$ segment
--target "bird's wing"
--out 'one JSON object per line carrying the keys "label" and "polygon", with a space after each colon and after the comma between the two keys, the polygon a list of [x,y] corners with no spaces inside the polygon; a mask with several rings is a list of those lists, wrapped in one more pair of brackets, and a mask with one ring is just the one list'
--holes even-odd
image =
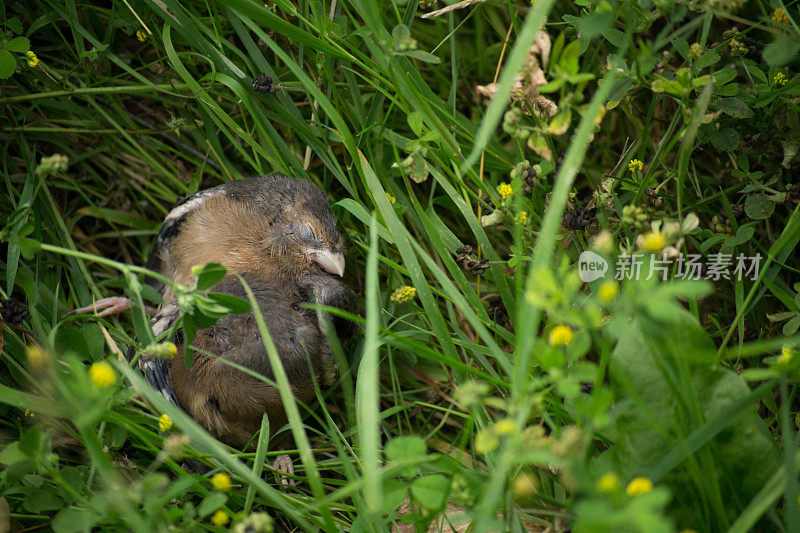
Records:
{"label": "bird's wing", "polygon": [[[156,358],[143,358],[139,360],[139,366],[147,381],[169,401],[180,408],[181,406],[176,397],[174,387],[169,372],[170,361],[166,359]],[[160,312],[151,321],[151,327],[156,338],[170,329],[179,317],[179,308],[174,301],[163,306]]]}

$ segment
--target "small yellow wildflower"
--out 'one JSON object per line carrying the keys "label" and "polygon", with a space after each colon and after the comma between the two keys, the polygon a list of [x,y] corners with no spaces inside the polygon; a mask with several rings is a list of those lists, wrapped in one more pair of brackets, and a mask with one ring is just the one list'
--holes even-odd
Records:
{"label": "small yellow wildflower", "polygon": [[149,356],[164,359],[172,359],[177,353],[177,346],[172,342],[164,342],[160,343],[155,343],[148,346],[145,350]]}
{"label": "small yellow wildflower", "polygon": [[517,499],[526,499],[536,494],[539,487],[537,479],[529,473],[521,473],[513,479],[510,487],[513,495]]}
{"label": "small yellow wildflower", "polygon": [[640,160],[636,159],[632,159],[628,164],[628,168],[631,173],[641,172],[643,169],[643,162]]}
{"label": "small yellow wildflower", "polygon": [[92,364],[88,371],[90,379],[93,385],[98,388],[107,388],[115,384],[117,377],[111,365],[105,361],[100,361]]}
{"label": "small yellow wildflower", "polygon": [[139,41],[142,42],[146,41],[147,37],[146,33],[145,32],[141,30],[137,30],[136,32],[136,36]]}
{"label": "small yellow wildflower", "polygon": [[213,487],[218,490],[225,492],[231,489],[232,485],[231,478],[227,474],[223,472],[219,472],[211,477],[210,480]]}
{"label": "small yellow wildflower", "polygon": [[704,51],[703,46],[696,42],[691,45],[689,54],[692,59],[699,59],[702,55]]}
{"label": "small yellow wildflower", "polygon": [[620,486],[620,480],[618,476],[614,472],[610,472],[605,474],[597,481],[596,486],[597,490],[602,493],[611,493],[616,491]]}
{"label": "small yellow wildflower", "polygon": [[513,190],[510,184],[506,183],[502,183],[497,186],[497,191],[503,201],[509,198],[513,195]]}
{"label": "small yellow wildflower", "polygon": [[774,10],[772,16],[772,20],[780,24],[789,25],[789,20],[788,15],[782,8],[778,8]]}
{"label": "small yellow wildflower", "polygon": [[474,448],[477,453],[484,454],[488,453],[498,448],[500,443],[498,437],[493,431],[487,430],[481,430],[476,434]]}
{"label": "small yellow wildflower", "polygon": [[30,367],[36,372],[41,372],[50,364],[50,355],[38,346],[34,345],[29,345],[26,351]]}
{"label": "small yellow wildflower", "polygon": [[39,62],[37,55],[32,51],[28,51],[26,54],[27,62],[30,67],[34,67],[38,66]]}
{"label": "small yellow wildflower", "polygon": [[525,225],[527,223],[528,217],[528,213],[525,211],[521,211],[515,216],[514,220],[515,224],[521,225]]}
{"label": "small yellow wildflower", "polygon": [[736,56],[742,56],[747,54],[749,50],[743,43],[736,39],[731,39],[729,43],[731,55]]}
{"label": "small yellow wildflower", "polygon": [[660,251],[666,246],[666,240],[663,234],[658,231],[651,231],[644,235],[640,244],[640,248],[646,251],[655,253]]}
{"label": "small yellow wildflower", "polygon": [[569,326],[565,325],[558,325],[551,330],[548,339],[548,343],[552,346],[565,346],[571,343],[574,337],[573,332]]}
{"label": "small yellow wildflower", "polygon": [[617,296],[619,292],[619,288],[618,284],[614,281],[609,280],[602,283],[598,289],[598,298],[604,303],[608,303],[612,301]]}
{"label": "small yellow wildflower", "polygon": [[794,354],[791,348],[785,345],[782,349],[781,354],[778,358],[777,362],[781,364],[788,364],[792,359]]}
{"label": "small yellow wildflower", "polygon": [[390,295],[390,300],[397,303],[403,303],[412,300],[416,295],[416,288],[409,286],[404,286],[395,290],[391,296]]}
{"label": "small yellow wildflower", "polygon": [[396,201],[395,197],[390,194],[387,191],[386,196],[388,200],[391,205],[394,205]]}
{"label": "small yellow wildflower", "polygon": [[497,422],[494,427],[494,432],[498,435],[511,435],[517,431],[517,425],[513,420],[509,418],[505,418]]}
{"label": "small yellow wildflower", "polygon": [[652,482],[648,478],[642,477],[637,477],[631,481],[627,487],[626,492],[627,496],[637,496],[642,495],[652,490],[653,486]]}
{"label": "small yellow wildflower", "polygon": [[226,525],[229,521],[230,518],[226,512],[222,510],[218,510],[211,516],[211,522],[215,525],[220,527]]}
{"label": "small yellow wildflower", "polygon": [[159,419],[159,428],[161,432],[167,432],[172,428],[173,422],[170,416],[166,414],[162,414]]}
{"label": "small yellow wildflower", "polygon": [[783,73],[779,72],[774,75],[773,80],[773,84],[776,86],[785,86],[788,80],[787,76]]}

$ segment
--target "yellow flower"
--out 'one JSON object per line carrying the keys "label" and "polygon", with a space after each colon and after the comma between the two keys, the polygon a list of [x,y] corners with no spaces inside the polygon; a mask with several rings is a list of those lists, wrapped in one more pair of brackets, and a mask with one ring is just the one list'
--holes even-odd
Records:
{"label": "yellow flower", "polygon": [[34,345],[29,345],[26,351],[30,367],[36,372],[41,372],[50,364],[50,355],[38,346]]}
{"label": "yellow flower", "polygon": [[776,86],[785,86],[788,80],[787,76],[783,73],[779,72],[774,75],[773,80],[773,84]]}
{"label": "yellow flower", "polygon": [[164,342],[160,343],[155,343],[148,346],[145,350],[149,356],[164,359],[172,359],[177,353],[177,346],[172,342]]}
{"label": "yellow flower", "polygon": [[517,426],[515,422],[510,418],[506,418],[499,421],[495,424],[494,428],[494,432],[498,435],[509,435],[515,433],[517,430]]}
{"label": "yellow flower", "polygon": [[34,67],[38,66],[39,62],[37,55],[32,51],[28,51],[26,54],[27,62],[30,67]]}
{"label": "yellow flower", "polygon": [[637,159],[632,159],[628,164],[628,168],[631,173],[641,172],[643,169],[643,162]]}
{"label": "yellow flower", "polygon": [[782,8],[778,8],[774,10],[772,15],[772,19],[776,22],[780,24],[789,25],[789,20],[788,15]]}
{"label": "yellow flower", "polygon": [[637,477],[631,481],[627,487],[626,492],[627,496],[637,496],[642,495],[652,490],[653,486],[652,482],[648,478],[642,477]]}
{"label": "yellow flower", "polygon": [[600,300],[604,303],[610,303],[617,296],[619,292],[619,288],[618,284],[614,281],[609,280],[602,283],[598,289],[597,293]]}
{"label": "yellow flower", "polygon": [[529,498],[535,494],[539,488],[538,483],[535,477],[528,473],[521,473],[513,479],[510,487],[513,495],[517,499],[525,499]]}
{"label": "yellow flower", "polygon": [[159,419],[159,428],[161,432],[167,432],[172,428],[173,422],[170,416],[166,414],[162,414]]}
{"label": "yellow flower", "polygon": [[137,30],[136,32],[136,36],[139,41],[142,42],[146,41],[147,37],[146,33],[145,32],[141,30]]}
{"label": "yellow flower", "polygon": [[603,475],[596,483],[596,487],[599,492],[606,493],[611,493],[616,491],[620,486],[620,479],[614,472],[610,472]]}
{"label": "yellow flower", "polygon": [[521,211],[514,217],[514,222],[519,225],[525,225],[527,221],[528,217],[528,213],[525,211]]}
{"label": "yellow flower", "polygon": [[397,303],[403,303],[412,300],[416,295],[416,288],[409,286],[404,286],[395,290],[391,296],[390,295],[390,300]]}
{"label": "yellow flower", "polygon": [[551,330],[548,339],[548,343],[552,346],[565,346],[571,343],[574,337],[573,332],[569,326],[565,325],[558,325]]}
{"label": "yellow flower", "polygon": [[211,477],[210,480],[213,487],[218,490],[225,492],[231,489],[232,485],[231,478],[227,474],[223,472],[219,472]]}
{"label": "yellow flower", "polygon": [[485,454],[498,448],[500,443],[498,438],[493,431],[484,429],[478,432],[475,438],[474,450],[478,453]]}
{"label": "yellow flower", "polygon": [[229,521],[229,516],[225,511],[221,510],[217,510],[211,517],[211,522],[215,525],[220,527],[226,525]]}
{"label": "yellow flower", "polygon": [[391,205],[394,205],[396,201],[395,197],[390,194],[387,191],[386,196],[388,200]]}
{"label": "yellow flower", "polygon": [[787,346],[783,346],[781,354],[778,358],[777,362],[781,364],[788,364],[792,359],[794,354],[791,348]]}
{"label": "yellow flower", "polygon": [[655,253],[660,251],[666,246],[666,240],[662,233],[658,231],[651,231],[643,236],[640,243],[640,248],[646,251]]}
{"label": "yellow flower", "polygon": [[116,375],[111,365],[105,361],[99,361],[101,362],[96,362],[91,365],[88,372],[91,381],[94,386],[98,388],[106,388],[116,384]]}
{"label": "yellow flower", "polygon": [[506,183],[502,183],[497,186],[497,191],[503,201],[509,198],[513,195],[513,190],[510,184]]}

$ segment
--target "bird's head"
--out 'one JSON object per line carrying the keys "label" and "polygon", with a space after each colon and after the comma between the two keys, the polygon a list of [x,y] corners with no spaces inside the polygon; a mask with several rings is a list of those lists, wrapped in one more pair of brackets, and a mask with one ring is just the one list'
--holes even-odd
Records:
{"label": "bird's head", "polygon": [[258,191],[248,202],[254,210],[258,210],[270,228],[262,242],[269,248],[270,257],[281,257],[295,268],[300,268],[305,271],[321,270],[337,276],[343,276],[345,268],[345,241],[337,226],[337,220],[330,207],[328,197],[322,189],[307,180],[296,180],[280,174],[256,179],[253,192]]}
{"label": "bird's head", "polygon": [[194,194],[175,207],[165,221],[159,237],[160,247],[167,252],[166,263],[176,263],[174,270],[178,278],[193,265],[218,262],[237,273],[260,271],[266,275],[322,271],[339,276],[345,273],[345,243],[325,192],[308,180],[298,180],[279,174],[231,182]]}

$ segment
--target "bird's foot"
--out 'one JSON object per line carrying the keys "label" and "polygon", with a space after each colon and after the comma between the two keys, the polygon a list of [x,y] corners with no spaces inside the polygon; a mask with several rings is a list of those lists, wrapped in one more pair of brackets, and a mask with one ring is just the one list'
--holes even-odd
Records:
{"label": "bird's foot", "polygon": [[276,480],[281,486],[296,486],[296,482],[294,479],[290,479],[289,476],[294,476],[294,468],[292,460],[288,454],[284,454],[277,456],[272,465]]}
{"label": "bird's foot", "polygon": [[[109,297],[96,301],[93,305],[80,308],[69,312],[64,315],[65,317],[87,313],[93,313],[100,317],[122,313],[137,304],[125,297]],[[148,314],[155,315],[158,311],[154,308],[145,304],[144,309]]]}

